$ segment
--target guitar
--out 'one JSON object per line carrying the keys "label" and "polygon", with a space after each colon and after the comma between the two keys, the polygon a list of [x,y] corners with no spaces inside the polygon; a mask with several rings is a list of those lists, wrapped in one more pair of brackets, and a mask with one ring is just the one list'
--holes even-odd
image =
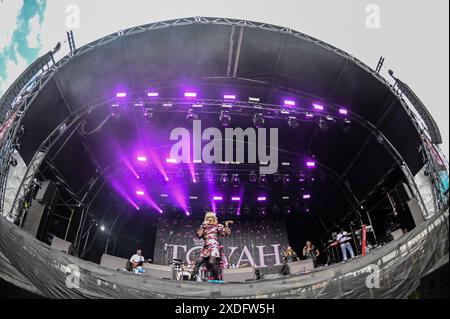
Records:
{"label": "guitar", "polygon": [[133,270],[140,266],[141,266],[145,263],[151,263],[152,261],[152,259],[148,259],[140,262],[136,262],[130,261],[130,264]]}

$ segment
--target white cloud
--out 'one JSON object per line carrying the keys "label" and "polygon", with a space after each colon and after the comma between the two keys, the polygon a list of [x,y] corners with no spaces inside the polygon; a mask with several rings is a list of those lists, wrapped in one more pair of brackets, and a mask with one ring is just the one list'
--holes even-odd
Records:
{"label": "white cloud", "polygon": [[5,92],[9,87],[21,73],[25,70],[28,65],[28,64],[24,57],[18,52],[17,47],[17,43],[14,49],[17,60],[17,62],[11,59],[6,60],[6,70],[7,78],[5,79],[1,79],[0,77],[0,95]]}
{"label": "white cloud", "polygon": [[41,28],[40,19],[39,21],[39,17],[36,13],[36,15],[32,17],[29,21],[29,32],[26,39],[29,47],[32,48],[37,48],[40,46],[41,42],[40,34]]}
{"label": "white cloud", "polygon": [[18,25],[18,20],[17,18],[23,5],[23,0],[14,0],[12,1],[0,1],[0,19],[1,23],[0,34],[0,53],[2,53],[6,47],[10,45],[12,40],[13,33],[17,29]]}

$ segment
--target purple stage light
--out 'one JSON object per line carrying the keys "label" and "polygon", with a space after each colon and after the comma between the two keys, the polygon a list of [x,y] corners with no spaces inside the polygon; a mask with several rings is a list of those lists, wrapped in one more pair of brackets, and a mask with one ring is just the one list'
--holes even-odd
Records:
{"label": "purple stage light", "polygon": [[236,95],[230,94],[226,94],[223,96],[224,100],[234,100],[236,99]]}
{"label": "purple stage light", "polygon": [[311,195],[309,194],[304,194],[303,197],[303,199],[310,199],[311,197]]}
{"label": "purple stage light", "polygon": [[223,199],[223,197],[221,196],[213,196],[213,200],[216,201],[222,201]]}
{"label": "purple stage light", "polygon": [[257,199],[257,201],[266,201],[267,198],[264,196],[259,196]]}
{"label": "purple stage light", "polygon": [[241,197],[235,196],[234,196],[230,198],[232,199],[230,200],[235,201],[241,201]]}
{"label": "purple stage light", "polygon": [[127,96],[127,93],[125,92],[118,92],[117,94],[116,92],[116,97],[119,98],[123,98]]}
{"label": "purple stage light", "polygon": [[310,168],[315,168],[316,166],[316,165],[315,161],[307,161],[306,164],[307,167]]}
{"label": "purple stage light", "polygon": [[185,211],[186,216],[190,216],[190,212],[189,211]]}
{"label": "purple stage light", "polygon": [[166,182],[169,182],[170,178],[169,180],[169,177],[166,176],[165,179]]}
{"label": "purple stage light", "polygon": [[159,93],[157,92],[148,92],[147,95],[149,97],[158,97],[159,95]]}
{"label": "purple stage light", "polygon": [[176,163],[176,159],[169,158],[167,159],[166,160],[167,163],[172,163],[172,164]]}
{"label": "purple stage light", "polygon": [[307,118],[313,118],[314,116],[314,115],[310,113],[306,113],[305,116]]}
{"label": "purple stage light", "polygon": [[197,97],[197,93],[195,92],[185,92],[184,95],[186,98],[195,98]]}
{"label": "purple stage light", "polygon": [[145,194],[145,192],[141,190],[137,190],[136,193],[136,195],[140,196],[144,196]]}
{"label": "purple stage light", "polygon": [[339,110],[339,114],[343,115],[347,115],[348,114],[348,110],[343,108],[340,108]]}
{"label": "purple stage light", "polygon": [[324,110],[324,106],[320,104],[314,103],[313,105],[314,109],[318,111],[322,111]]}
{"label": "purple stage light", "polygon": [[288,100],[284,100],[284,105],[287,106],[296,106],[296,101],[287,99]]}
{"label": "purple stage light", "polygon": [[147,157],[145,156],[140,156],[142,155],[138,156],[137,157],[137,161],[142,162],[146,162],[147,161]]}

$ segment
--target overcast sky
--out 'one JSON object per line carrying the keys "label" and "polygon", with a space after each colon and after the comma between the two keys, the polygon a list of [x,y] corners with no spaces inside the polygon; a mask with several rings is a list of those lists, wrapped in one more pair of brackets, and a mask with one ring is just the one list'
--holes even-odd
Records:
{"label": "overcast sky", "polygon": [[[0,0],[0,96],[19,74],[40,55],[50,50],[59,41],[65,41],[68,26],[73,29],[76,43],[78,47],[110,33],[133,26],[180,17],[201,16],[227,17],[265,22],[295,29],[329,43],[353,55],[374,69],[381,55],[386,58],[382,75],[388,78],[387,69],[393,69],[398,77],[408,83],[432,113],[440,128],[444,139],[444,151],[448,156],[449,134],[449,0],[279,0],[275,1],[259,0],[166,0],[162,1],[146,0],[70,0]],[[67,43],[63,44],[62,54],[68,51]]]}

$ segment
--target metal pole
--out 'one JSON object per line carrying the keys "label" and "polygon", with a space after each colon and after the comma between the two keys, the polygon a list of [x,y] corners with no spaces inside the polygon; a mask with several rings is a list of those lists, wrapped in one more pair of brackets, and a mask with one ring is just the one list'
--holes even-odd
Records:
{"label": "metal pole", "polygon": [[378,244],[378,240],[377,239],[375,230],[371,220],[369,211],[366,210],[366,211],[368,218],[370,224],[372,228],[372,230],[376,244]]}
{"label": "metal pole", "polygon": [[67,227],[65,235],[64,240],[67,240],[67,238],[70,227],[73,216],[73,214],[74,210],[72,209],[71,208],[71,212]]}

